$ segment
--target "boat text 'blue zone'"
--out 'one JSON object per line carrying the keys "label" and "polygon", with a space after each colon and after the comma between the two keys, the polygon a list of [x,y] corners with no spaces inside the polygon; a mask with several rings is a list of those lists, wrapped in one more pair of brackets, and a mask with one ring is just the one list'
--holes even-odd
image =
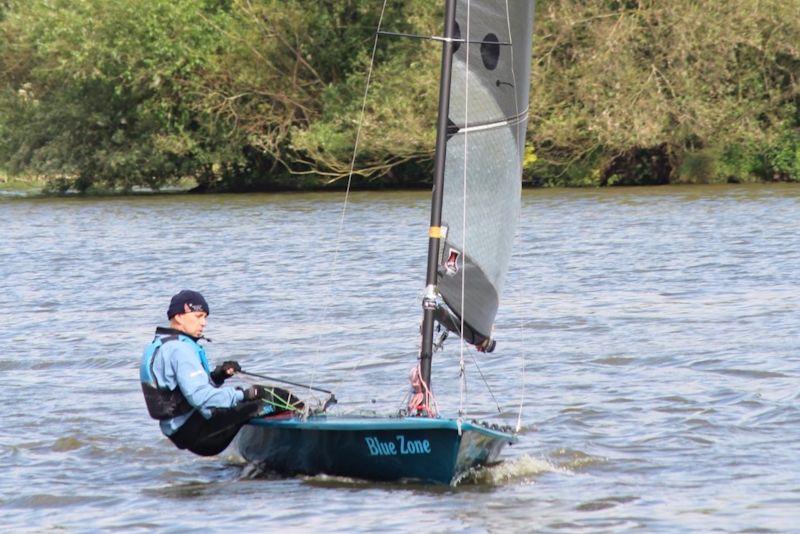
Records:
{"label": "boat text 'blue zone'", "polygon": [[413,454],[430,454],[431,450],[430,442],[426,439],[420,440],[408,440],[402,435],[396,435],[396,441],[381,441],[375,437],[365,437],[365,441],[371,456],[387,456]]}

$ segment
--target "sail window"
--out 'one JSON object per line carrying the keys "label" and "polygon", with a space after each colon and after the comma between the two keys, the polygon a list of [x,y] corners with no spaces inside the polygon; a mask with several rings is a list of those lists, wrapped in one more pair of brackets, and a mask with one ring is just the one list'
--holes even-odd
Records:
{"label": "sail window", "polygon": [[500,48],[499,41],[496,35],[492,33],[488,33],[483,39],[480,50],[481,52],[481,57],[484,65],[489,71],[493,70],[497,67],[499,60]]}
{"label": "sail window", "polygon": [[460,38],[461,40],[461,33],[459,23],[454,21],[454,29],[453,38],[455,41],[453,44],[453,54],[455,54],[459,49],[461,45]]}

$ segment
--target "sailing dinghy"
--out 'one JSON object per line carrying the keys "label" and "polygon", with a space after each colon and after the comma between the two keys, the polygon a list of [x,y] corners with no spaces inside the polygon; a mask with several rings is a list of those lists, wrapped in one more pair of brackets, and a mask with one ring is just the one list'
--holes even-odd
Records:
{"label": "sailing dinghy", "polygon": [[[493,351],[492,329],[518,223],[521,188],[521,170],[527,121],[534,8],[534,0],[445,0],[444,36],[432,38],[442,43],[442,54],[432,206],[430,221],[426,285],[423,298],[422,342],[417,369],[411,374],[416,393],[398,417],[362,417],[329,415],[320,410],[254,419],[242,428],[237,439],[238,452],[249,462],[256,463],[268,471],[286,475],[330,475],[380,481],[413,480],[429,483],[456,484],[470,469],[496,462],[504,446],[518,440],[512,429],[439,416],[430,388],[432,356],[442,341],[434,342],[435,329],[446,328],[485,352]],[[398,35],[379,30],[377,35]]]}

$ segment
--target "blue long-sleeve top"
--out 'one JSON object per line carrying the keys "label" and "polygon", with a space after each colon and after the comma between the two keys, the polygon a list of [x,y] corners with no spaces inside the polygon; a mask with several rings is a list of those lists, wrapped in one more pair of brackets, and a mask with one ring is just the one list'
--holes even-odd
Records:
{"label": "blue long-sleeve top", "polygon": [[184,334],[181,339],[166,341],[155,355],[152,369],[160,387],[172,389],[177,386],[194,410],[186,414],[160,422],[161,431],[168,436],[173,434],[197,409],[207,420],[212,416],[211,408],[231,408],[244,400],[243,391],[230,387],[216,387],[211,380],[204,348]]}

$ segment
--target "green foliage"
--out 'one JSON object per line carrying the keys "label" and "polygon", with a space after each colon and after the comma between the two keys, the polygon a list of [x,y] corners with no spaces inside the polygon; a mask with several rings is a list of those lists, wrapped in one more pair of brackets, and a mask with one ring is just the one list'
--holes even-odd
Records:
{"label": "green foliage", "polygon": [[778,139],[777,143],[768,150],[765,155],[765,171],[770,174],[764,178],[768,179],[797,182],[800,182],[800,132],[796,130],[785,134]]}
{"label": "green foliage", "polygon": [[1,27],[9,45],[0,55],[5,72],[0,117],[9,134],[0,148],[12,171],[26,170],[55,177],[54,189],[74,188],[83,192],[95,184],[126,189],[139,185],[157,188],[168,181],[197,172],[203,161],[197,157],[198,138],[191,131],[197,129],[183,95],[193,75],[205,65],[208,56],[217,46],[213,28],[208,22],[208,13],[200,13],[197,0],[161,0],[118,2],[98,0],[37,0],[17,5]]}
{"label": "green foliage", "polygon": [[760,181],[787,181],[796,182],[800,181],[800,133],[790,132],[782,135],[769,145],[733,145],[721,148],[717,147],[708,148],[685,154],[678,171],[677,181],[685,183],[720,183],[731,182],[736,183]]}
{"label": "green foliage", "polygon": [[[314,172],[331,176],[333,180],[348,175],[359,123],[359,149],[355,172],[365,177],[386,175],[398,167],[416,161],[430,159],[434,142],[439,48],[413,40],[380,38],[368,96],[364,102],[365,74],[369,69],[373,37],[365,34],[360,52],[354,51],[352,69],[336,84],[329,84],[320,95],[320,113],[312,123],[294,128],[292,147]],[[396,31],[429,35],[436,33],[437,12],[430,2],[396,3],[384,16],[383,27]],[[364,108],[363,122],[361,116],[362,104]],[[377,27],[377,21],[373,21],[372,28]]]}
{"label": "green foliage", "polygon": [[[796,120],[800,73],[800,25],[795,2],[740,0],[729,2],[696,2],[691,0],[620,2],[552,0],[539,3],[534,59],[533,109],[530,134],[540,160],[547,162],[546,175],[568,175],[573,167],[595,162],[601,167],[582,171],[608,177],[599,183],[630,183],[627,178],[619,182],[619,158],[629,161],[628,175],[642,164],[635,155],[657,148],[667,156],[669,181],[718,181],[726,174],[737,180],[750,180],[756,164],[751,149],[764,154],[773,143],[774,136]],[[635,183],[651,182],[660,174],[640,169],[644,174]]]}
{"label": "green foliage", "polygon": [[[225,43],[206,72],[197,81],[197,95],[193,110],[209,131],[221,132],[215,147],[227,156],[216,158],[223,173],[208,173],[200,178],[201,187],[218,189],[293,187],[287,174],[321,174],[337,178],[345,174],[351,157],[364,80],[379,13],[373,3],[364,1],[310,2],[298,0],[265,0],[261,2],[233,1],[230,19],[222,33]],[[391,152],[405,144],[398,142],[390,147],[385,136],[374,136],[385,145],[373,150],[365,143],[358,166],[366,176],[377,171],[370,166],[384,171],[405,160]],[[391,61],[400,62],[384,42],[377,50],[377,63],[390,62],[382,67],[394,84],[403,81],[391,67]],[[396,29],[403,30],[408,23],[400,15],[402,8],[413,17],[414,10],[400,2],[391,2],[387,9],[385,19],[399,21]],[[391,132],[406,132],[398,124],[411,115],[406,108],[404,116],[396,119]],[[396,98],[398,92],[378,89],[373,91],[385,99]],[[299,184],[308,185],[309,179],[297,178]],[[388,117],[372,117],[374,123]]]}
{"label": "green foliage", "polygon": [[714,150],[701,150],[699,151],[686,153],[678,169],[678,181],[684,183],[693,183],[697,184],[718,182],[719,173],[717,167],[718,157]]}
{"label": "green foliage", "polygon": [[[373,0],[113,0],[0,0],[0,166],[10,172],[49,177],[52,190],[107,188],[160,187],[191,176],[202,190],[249,190],[332,185],[348,174],[360,122],[355,175],[361,185],[418,183],[430,175],[438,85],[439,45],[413,39],[379,38],[369,94],[363,99],[381,3]],[[525,182],[546,186],[600,186],[678,182],[707,183],[765,180],[800,181],[800,25],[796,3],[777,0],[694,1],[540,0],[538,4],[530,120],[523,169]],[[428,0],[390,0],[383,18],[383,29],[430,36],[441,32],[441,3]]]}

